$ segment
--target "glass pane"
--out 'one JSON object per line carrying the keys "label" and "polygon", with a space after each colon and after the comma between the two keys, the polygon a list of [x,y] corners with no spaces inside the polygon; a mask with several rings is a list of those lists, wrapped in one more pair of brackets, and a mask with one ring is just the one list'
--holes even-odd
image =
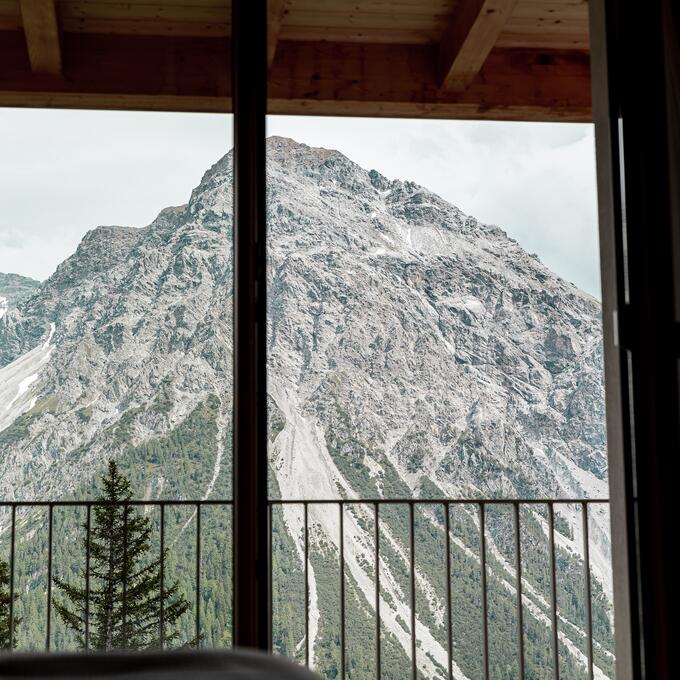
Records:
{"label": "glass pane", "polygon": [[[589,125],[282,117],[271,116],[268,129],[268,242],[270,494],[275,501],[274,581],[277,595],[273,626],[275,651],[309,663],[326,678],[339,674],[344,634],[345,668],[352,677],[375,677],[378,661],[384,677],[403,678],[415,664],[422,677],[446,677],[450,660],[453,677],[483,677],[486,663],[491,678],[519,676],[517,564],[521,566],[524,667],[529,677],[551,677],[554,661],[552,620],[557,621],[557,657],[563,677],[586,677],[588,647],[582,503],[530,504],[531,499],[608,499],[593,132]],[[606,677],[614,677],[608,504],[587,504],[595,665]],[[380,659],[376,643],[376,533],[379,545]],[[313,503],[325,499],[353,499],[353,503],[337,504]],[[306,572],[309,602],[298,594]],[[306,535],[300,501],[309,502]],[[344,632],[339,615],[344,587]],[[395,500],[421,499],[419,503],[388,503]]]}
{"label": "glass pane", "polygon": [[[232,117],[228,115],[27,110],[0,110],[2,213],[0,225],[0,592],[0,632],[8,619],[9,592],[13,589],[16,649],[133,648],[231,645],[232,402]],[[138,505],[90,506],[90,515],[82,500],[144,501]],[[112,621],[107,624],[103,592],[110,586],[114,592]],[[49,507],[10,506],[9,501],[57,502],[50,513]],[[117,478],[107,467],[115,461]]]}

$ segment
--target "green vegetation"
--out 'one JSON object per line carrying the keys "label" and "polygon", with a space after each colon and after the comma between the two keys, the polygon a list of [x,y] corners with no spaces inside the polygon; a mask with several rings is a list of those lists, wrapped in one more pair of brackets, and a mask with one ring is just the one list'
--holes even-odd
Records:
{"label": "green vegetation", "polygon": [[[203,498],[216,473],[211,498],[231,499],[231,429],[228,422],[221,427],[219,417],[226,410],[216,395],[206,397],[173,430],[138,445],[135,436],[138,427],[151,419],[166,418],[174,409],[172,385],[166,383],[148,407],[131,409],[109,431],[120,473],[128,477],[133,498]],[[228,504],[201,507],[201,546],[196,543],[197,510],[193,505],[165,508],[166,583],[176,582],[188,605],[176,622],[176,645],[195,640],[197,612],[202,647],[229,647],[232,642],[232,510]],[[451,506],[451,618],[454,662],[470,680],[482,679],[482,599],[479,526],[476,506]],[[490,675],[493,680],[518,680],[516,603],[512,569],[515,560],[511,507],[486,508],[488,622]],[[305,579],[300,553],[301,535],[290,535],[295,511],[301,524],[302,508],[272,507],[272,636],[274,652],[305,662]],[[540,680],[552,676],[550,578],[544,508],[523,508],[521,543],[525,582],[532,585],[531,605],[524,605],[524,641],[527,679]],[[327,446],[336,465],[361,497],[408,497],[409,489],[382,451],[382,441],[360,441],[352,417],[335,404],[325,416]],[[340,567],[338,549],[320,527],[321,512],[337,513],[337,507],[310,506],[310,564],[320,615],[314,649],[315,668],[325,678],[340,678]],[[417,571],[416,614],[442,648],[447,649],[446,596],[446,558],[443,505],[417,505],[414,510],[414,541]],[[46,511],[31,511],[20,515],[15,589],[21,593],[16,609],[24,621],[16,633],[19,649],[40,649],[45,646],[46,596]],[[346,676],[352,680],[375,678],[375,615],[372,596],[366,594],[347,565],[345,569]],[[84,508],[54,508],[53,575],[81,590],[84,586]],[[380,510],[380,547],[383,569],[388,569],[404,602],[409,603],[410,573],[408,562],[410,525],[407,506],[383,506]],[[574,627],[585,629],[585,604],[582,560],[558,546],[556,554],[560,629],[584,652],[584,641]],[[612,637],[609,603],[597,580],[592,579],[595,664],[613,679]],[[398,680],[410,674],[411,658],[383,620],[381,635],[381,678]],[[78,647],[77,634],[57,616],[52,617],[51,647],[57,650]],[[150,523],[148,556],[160,554],[160,509],[151,504],[140,510]],[[560,642],[560,676],[566,680],[584,678],[584,669]],[[372,508],[346,508],[345,524],[354,521],[371,538],[374,530]],[[270,408],[270,441],[274,441],[285,425],[285,414]],[[444,492],[429,479],[422,479],[420,491],[425,498],[440,498]],[[94,481],[74,492],[73,498],[93,498],[96,492]],[[572,535],[569,523],[557,514],[554,529],[564,537]],[[372,573],[371,539],[361,560],[369,577]],[[196,596],[197,547],[200,551],[200,597]],[[276,499],[280,493],[274,474],[270,475],[270,495]],[[381,595],[386,607],[394,604],[384,582]],[[421,666],[427,652],[418,643],[418,658]],[[224,449],[223,461],[217,466],[218,442]],[[398,622],[409,633],[409,616]],[[377,464],[369,471],[366,456]]]}
{"label": "green vegetation", "polygon": [[[451,570],[453,653],[454,661],[468,678],[483,678],[482,660],[483,616],[479,526],[476,506],[451,506]],[[506,569],[514,567],[515,560],[511,506],[495,506],[486,508],[487,618],[491,678],[512,680],[518,677],[517,603],[513,577]],[[533,587],[534,610],[524,605],[524,638],[526,677],[538,680],[552,676],[552,652],[550,580],[548,540],[539,519],[546,511],[541,508],[524,508],[522,514],[521,545],[523,576]],[[327,445],[335,463],[362,497],[410,497],[410,492],[377,443],[376,447],[357,440],[358,428],[348,413],[336,402],[325,416]],[[429,594],[417,579],[416,592],[417,619],[429,627],[437,641],[446,649],[446,620],[437,620],[427,603],[433,594],[441,607],[446,603],[446,560],[443,505],[416,505],[413,514],[416,570],[431,587]],[[585,599],[583,562],[578,556],[557,546],[556,553],[557,592],[560,632],[568,634],[575,646],[585,653],[585,642],[580,631],[585,630]],[[408,563],[410,526],[407,506],[390,505],[380,509],[381,555],[407,602],[410,585]],[[599,582],[591,578],[593,593],[593,628],[595,643],[595,664],[613,679],[613,637],[610,619],[610,606]],[[584,677],[584,669],[560,640],[559,647],[560,677],[573,680]],[[347,658],[370,657],[373,644],[370,634],[353,640]],[[403,671],[391,674],[384,668],[383,678],[400,678],[411,662],[400,645],[391,654]],[[422,479],[421,494],[429,498],[444,497],[442,492],[430,479]],[[562,516],[555,514],[555,530],[567,538],[573,537],[570,526]],[[350,675],[353,679],[374,677],[374,669],[364,666],[362,671]],[[368,456],[379,464],[382,472],[372,474],[364,461]],[[338,603],[331,601],[324,609],[331,621]],[[359,598],[371,616],[372,608],[361,593]],[[364,520],[357,520],[371,535],[373,528]],[[326,643],[332,651],[333,638],[330,634]],[[324,677],[333,677],[330,663]],[[407,621],[403,629],[411,631]]]}
{"label": "green vegetation", "polygon": [[[10,611],[10,589],[9,566],[6,561],[0,560],[0,650],[7,650],[16,646],[16,632],[17,628],[20,623],[20,618],[14,614],[14,634],[11,640]],[[14,599],[16,602],[18,595],[14,593]]]}
{"label": "green vegetation", "polygon": [[[165,543],[167,554],[165,562],[165,584],[176,582],[190,605],[177,621],[177,645],[188,645],[196,638],[196,607],[200,608],[200,646],[229,647],[232,641],[232,511],[228,501],[231,496],[231,430],[227,426],[222,436],[223,457],[210,497],[227,500],[225,504],[202,506],[201,513],[200,602],[196,597],[196,506],[167,506],[164,515]],[[215,470],[217,452],[219,399],[211,394],[196,406],[177,427],[162,436],[134,445],[133,433],[137,422],[158,413],[153,407],[133,409],[106,432],[114,443],[119,472],[129,480],[132,498],[203,498]],[[21,509],[17,514],[15,592],[20,594],[15,609],[22,622],[17,631],[17,648],[21,650],[42,650],[46,644],[48,509]],[[84,549],[86,513],[84,507],[55,507],[53,519],[53,576],[78,588],[84,588],[85,553]],[[77,636],[53,610],[50,645],[52,649],[63,650],[79,648]],[[160,555],[160,508],[151,504],[139,510],[150,521],[149,558]],[[73,491],[72,499],[95,499],[98,495],[97,478],[105,470],[94,467],[91,481]],[[53,602],[59,598],[58,589],[53,589]],[[4,540],[0,547],[5,550],[8,543]],[[74,456],[82,456],[84,452],[74,452]]]}
{"label": "green vegetation", "polygon": [[[107,472],[101,480],[102,493],[97,500],[108,504],[94,506],[94,520],[90,537],[83,540],[83,551],[89,554],[89,563],[83,576],[88,580],[88,587],[73,585],[58,577],[54,577],[54,583],[63,595],[63,600],[55,599],[53,607],[69,630],[74,633],[80,648],[107,651],[117,649],[140,650],[161,647],[161,636],[167,647],[172,647],[179,635],[175,624],[190,606],[181,593],[177,581],[161,588],[161,561],[167,558],[167,547],[161,555],[149,560],[152,530],[150,519],[140,514],[135,507],[123,503],[132,499],[129,482],[119,471],[116,463],[110,460]],[[88,625],[90,629],[88,642],[85,635]]]}

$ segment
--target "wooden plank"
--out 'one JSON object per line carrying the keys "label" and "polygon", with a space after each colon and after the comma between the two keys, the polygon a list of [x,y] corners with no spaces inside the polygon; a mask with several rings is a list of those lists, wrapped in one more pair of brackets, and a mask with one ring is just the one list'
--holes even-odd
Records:
{"label": "wooden plank", "polygon": [[443,29],[448,23],[450,12],[450,7],[443,11],[429,11],[424,13],[420,7],[417,12],[407,9],[400,11],[393,7],[379,9],[361,10],[350,6],[339,11],[335,11],[321,4],[314,10],[301,10],[296,2],[291,2],[289,21],[290,25],[304,26],[309,28],[344,27],[404,28],[427,29],[436,26]]}
{"label": "wooden plank", "polygon": [[319,5],[314,9],[301,9],[297,1],[292,3],[281,36],[282,40],[306,41],[317,42],[323,40],[334,42],[351,42],[397,44],[433,44],[438,43],[447,24],[449,5],[444,12],[438,7],[423,13],[423,7],[417,5],[406,7],[399,11],[397,7],[381,6],[366,8],[350,5],[341,11],[332,10],[323,5]]}
{"label": "wooden plank", "polygon": [[586,0],[519,0],[496,43],[500,47],[528,47],[558,49],[589,49],[589,33],[588,4]]}
{"label": "wooden plank", "polygon": [[267,7],[267,65],[270,68],[274,60],[284,17],[288,10],[289,0],[268,0]]}
{"label": "wooden plank", "polygon": [[430,15],[439,12],[449,15],[453,0],[351,0],[324,0],[320,2],[316,0],[294,0],[294,4],[291,8],[291,15],[295,15],[299,12],[315,12],[320,13],[325,11],[338,12],[349,11],[358,13],[379,12],[391,12],[395,14],[401,14],[405,13]]}
{"label": "wooden plank", "polygon": [[[326,115],[562,121],[590,121],[589,62],[587,52],[493,49],[478,77],[463,94],[439,90],[436,74],[437,47],[295,42],[280,41],[269,79],[269,112],[273,114]],[[32,73],[23,46],[23,36],[19,32],[0,34],[0,105],[222,112],[230,111],[229,42],[227,38],[185,38],[64,34],[63,47],[68,67],[61,82]]]}
{"label": "wooden plank", "polygon": [[590,87],[588,54],[580,51],[554,52],[530,50],[494,50],[489,56],[480,74],[463,94],[439,89],[435,68],[437,47],[411,46],[293,43],[281,42],[279,55],[270,73],[270,113],[311,113],[335,115],[416,116],[420,117],[528,120],[590,120]]}
{"label": "wooden plank", "polygon": [[15,30],[19,30],[22,28],[21,17],[21,11],[19,3],[19,0],[0,0],[0,31]]}
{"label": "wooden plank", "polygon": [[[355,0],[349,4],[346,0],[290,0],[285,21],[280,28],[278,40],[378,43],[389,44],[438,44],[450,21],[453,0]],[[133,3],[116,0],[58,0],[59,24],[62,32],[132,35],[166,35],[204,37],[230,36],[231,31],[230,0],[137,0]],[[526,47],[552,49],[588,49],[587,3],[583,0],[519,0],[495,45],[502,47]],[[0,0],[0,30],[17,30],[22,26],[19,0]]]}
{"label": "wooden plank", "polygon": [[223,38],[192,38],[188,37],[95,35],[63,33],[62,46],[65,62],[64,77],[59,80],[32,72],[20,32],[0,33],[0,96],[4,92],[45,92],[50,103],[64,94],[67,101],[77,95],[85,102],[88,95],[139,97],[146,103],[157,96],[212,98],[219,99],[230,96],[230,71],[231,55],[229,39]]}
{"label": "wooden plank", "polygon": [[518,0],[462,0],[456,6],[456,10],[442,39],[439,51],[439,75],[441,88],[452,91],[464,91],[475,78],[481,69],[511,14]]}
{"label": "wooden plank", "polygon": [[588,51],[590,46],[588,31],[583,32],[549,31],[537,32],[533,31],[529,32],[509,30],[504,30],[499,37],[495,47],[516,48],[522,48],[567,50],[571,49]]}
{"label": "wooden plank", "polygon": [[78,33],[127,36],[132,35],[193,37],[227,37],[231,35],[231,27],[230,22],[217,19],[201,22],[202,21],[191,22],[168,20],[160,20],[152,18],[124,19],[90,18],[81,20],[69,16],[60,20],[63,33]]}
{"label": "wooden plank", "polygon": [[22,24],[20,16],[15,17],[5,16],[0,16],[0,31],[9,31],[22,30]]}
{"label": "wooden plank", "polygon": [[230,3],[222,0],[218,3],[206,0],[187,6],[187,0],[183,0],[179,3],[173,1],[165,0],[161,3],[136,1],[123,3],[104,1],[60,0],[59,4],[61,29],[65,33],[74,32],[104,34],[131,35],[161,35],[217,37],[229,35],[231,31],[231,16]]}
{"label": "wooden plank", "polygon": [[356,43],[405,45],[422,44],[434,45],[439,43],[442,32],[441,27],[423,28],[402,28],[348,27],[314,27],[291,25],[287,22],[282,28],[280,40],[293,41],[305,41],[314,42],[323,41],[345,43],[349,42]]}
{"label": "wooden plank", "polygon": [[32,69],[35,73],[55,75],[60,75],[62,70],[62,61],[55,0],[21,0],[21,13],[27,48]]}
{"label": "wooden plank", "polygon": [[205,36],[230,35],[231,15],[229,4],[225,3],[218,6],[208,5],[204,7],[201,0],[201,4],[186,6],[165,2],[161,4],[102,2],[59,2],[60,22],[63,32],[78,32],[108,34],[131,34]]}

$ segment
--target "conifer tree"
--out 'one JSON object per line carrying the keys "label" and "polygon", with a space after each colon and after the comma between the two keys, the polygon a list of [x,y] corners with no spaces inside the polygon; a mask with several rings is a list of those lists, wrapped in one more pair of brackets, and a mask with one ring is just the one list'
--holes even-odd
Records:
{"label": "conifer tree", "polygon": [[[16,631],[21,619],[13,613],[14,623],[14,635],[10,645],[10,613],[9,570],[9,566],[6,561],[0,560],[0,650],[7,650],[16,646]],[[16,600],[18,596],[15,592],[14,599]]]}
{"label": "conifer tree", "polygon": [[[131,498],[129,480],[119,472],[115,462],[110,460],[107,472],[102,479],[102,495],[97,499],[107,504],[93,506],[94,519],[89,542],[90,559],[89,576],[89,649],[110,650],[117,649],[138,650],[160,648],[161,600],[163,604],[163,640],[166,647],[173,647],[178,637],[177,622],[190,606],[176,582],[164,587],[161,598],[161,585],[160,556],[148,559],[152,531],[150,519],[140,514],[134,506],[123,504]],[[74,632],[80,646],[85,648],[85,621],[88,596],[86,588],[71,585],[56,577],[53,581],[66,598],[64,602],[55,601],[54,608],[67,627]],[[87,546],[87,537],[83,541],[84,550]]]}

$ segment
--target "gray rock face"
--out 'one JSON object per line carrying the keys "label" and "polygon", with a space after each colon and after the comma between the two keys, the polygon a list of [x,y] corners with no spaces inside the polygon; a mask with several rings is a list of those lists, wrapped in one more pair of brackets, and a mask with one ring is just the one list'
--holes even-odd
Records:
{"label": "gray rock face", "polygon": [[321,424],[317,446],[337,435],[338,446],[394,466],[413,494],[432,481],[448,495],[533,496],[607,495],[600,313],[598,302],[555,275],[496,227],[481,224],[422,187],[409,182],[389,181],[374,171],[366,172],[339,153],[315,150],[280,139],[270,145],[269,225],[270,235],[270,369],[275,401],[293,398],[298,414]]}
{"label": "gray rock face", "polygon": [[[61,264],[39,293],[1,320],[29,348],[36,337],[40,343],[54,323],[53,346],[49,360],[34,368],[40,375],[29,387],[35,398],[22,423],[23,437],[5,431],[5,453],[0,464],[2,495],[12,498],[58,497],[71,492],[96,472],[100,463],[121,450],[124,445],[116,435],[117,424],[126,416],[130,426],[123,443],[139,443],[171,431],[208,393],[224,396],[224,414],[229,412],[231,377],[231,268],[229,224],[215,230],[187,206],[163,211],[152,225],[146,228],[100,227],[88,233],[74,255]],[[169,411],[162,417],[150,407],[169,383],[173,397]]]}
{"label": "gray rock face", "polygon": [[0,297],[4,298],[8,307],[15,307],[20,302],[36,292],[40,286],[40,282],[28,277],[11,273],[0,273]]}
{"label": "gray rock face", "polygon": [[[40,286],[40,282],[25,276],[11,273],[0,273],[0,320],[4,317],[10,309],[15,309],[23,301],[37,292]],[[16,356],[22,353],[23,344],[17,342],[17,338],[13,332],[7,332],[7,326],[3,324],[0,328],[0,366],[4,365],[12,354]]]}
{"label": "gray rock face", "polygon": [[[270,392],[276,409],[286,415],[282,441],[272,451],[276,469],[291,463],[281,451],[287,437],[305,418],[317,428],[304,455],[318,457],[318,449],[334,449],[329,456],[370,458],[371,480],[380,488],[382,464],[389,463],[413,494],[432,482],[448,495],[563,496],[607,495],[600,310],[597,301],[559,278],[496,227],[482,224],[422,187],[365,171],[338,152],[312,148],[274,137],[269,142],[268,232],[269,240]],[[100,434],[130,409],[152,404],[163,381],[170,380],[176,393],[168,426],[173,427],[209,391],[218,393],[228,414],[231,398],[231,155],[226,156],[207,172],[186,206],[167,209],[148,228],[100,227],[88,233],[73,256],[65,261],[34,296],[19,301],[0,320],[3,366],[39,345],[55,323],[54,350],[32,388],[39,401],[50,400],[49,410],[32,419],[29,438],[15,442],[3,457],[0,481],[4,495],[59,494],[82,473],[81,461],[73,460],[74,476],[54,473],[76,448],[86,446],[85,456],[95,462],[112,451]],[[156,424],[146,423],[135,436],[157,435]],[[93,413],[86,423],[76,414],[85,407]]]}

